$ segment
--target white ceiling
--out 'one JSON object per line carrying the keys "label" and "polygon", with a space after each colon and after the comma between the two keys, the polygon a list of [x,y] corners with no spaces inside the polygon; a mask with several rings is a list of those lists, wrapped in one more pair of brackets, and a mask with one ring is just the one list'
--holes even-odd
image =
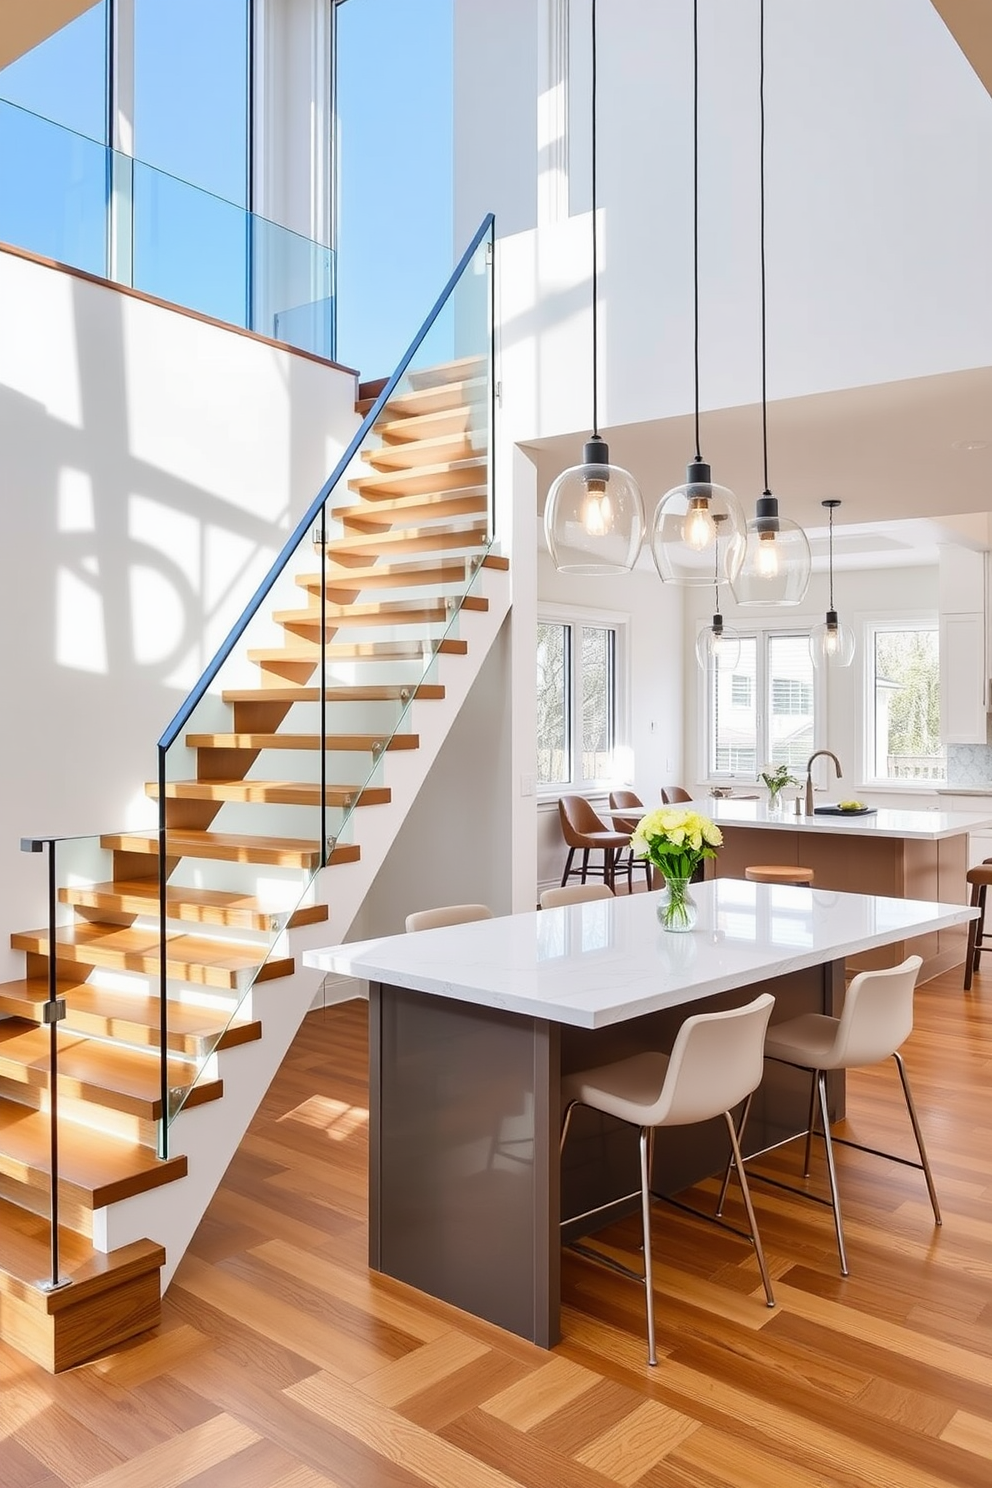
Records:
{"label": "white ceiling", "polygon": [[[987,546],[992,505],[992,368],[983,368],[784,400],[768,404],[768,453],[770,485],[783,513],[800,523],[808,532],[816,557],[825,554],[826,513],[820,503],[829,496],[843,502],[835,512],[835,566],[839,568],[875,567],[936,561],[937,544],[952,541],[975,547]],[[694,454],[692,415],[601,430],[610,443],[612,461],[630,470],[640,484],[649,518],[664,491],[684,481],[686,463]],[[701,413],[701,456],[711,464],[714,480],[734,490],[749,516],[763,487],[760,404]],[[540,500],[559,471],[580,462],[585,430],[535,442],[527,445],[537,462]]]}

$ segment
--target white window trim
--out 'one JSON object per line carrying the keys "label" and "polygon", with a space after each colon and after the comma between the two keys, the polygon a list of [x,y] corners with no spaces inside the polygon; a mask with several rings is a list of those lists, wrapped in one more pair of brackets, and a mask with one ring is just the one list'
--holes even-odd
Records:
{"label": "white window trim", "polygon": [[[702,783],[740,786],[756,784],[757,775],[724,773],[714,774],[710,769],[709,733],[710,727],[710,690],[708,674],[704,674],[697,664],[697,778]],[[765,620],[758,624],[742,624],[740,616],[725,617],[729,629],[736,631],[742,638],[761,637],[772,634],[808,634],[823,617],[800,614]],[[824,748],[827,702],[827,684],[823,669],[813,668],[814,749]],[[710,625],[709,617],[699,617],[696,628],[696,637]],[[758,770],[764,767],[764,762],[759,762]]]}
{"label": "white window trim", "polygon": [[855,653],[855,663],[861,667],[861,677],[858,692],[860,715],[857,721],[857,737],[860,743],[860,788],[865,790],[930,795],[946,784],[946,780],[918,780],[894,781],[886,777],[877,777],[869,767],[874,755],[874,726],[873,667],[867,665],[868,655],[874,655],[874,635],[878,629],[899,630],[921,627],[937,629],[939,625],[939,611],[932,609],[909,611],[861,611],[854,614],[859,646]]}
{"label": "white window trim", "polygon": [[614,762],[628,760],[630,768],[617,772],[610,780],[585,784],[571,783],[538,783],[538,803],[556,802],[563,792],[594,798],[606,796],[612,787],[629,785],[633,779],[630,667],[631,661],[630,633],[631,613],[596,609],[591,607],[539,602],[537,608],[537,622],[582,624],[612,629],[615,633],[614,673],[616,690],[615,713]]}

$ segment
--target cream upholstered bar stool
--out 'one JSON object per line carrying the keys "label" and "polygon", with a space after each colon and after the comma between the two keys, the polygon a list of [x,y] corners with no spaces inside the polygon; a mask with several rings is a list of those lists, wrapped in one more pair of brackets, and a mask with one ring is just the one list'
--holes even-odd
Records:
{"label": "cream upholstered bar stool", "polygon": [[462,904],[440,907],[411,913],[406,916],[405,925],[406,932],[412,932],[447,926],[451,926],[494,917],[492,911],[484,904]]}
{"label": "cream upholstered bar stool", "polygon": [[580,883],[550,888],[542,891],[539,901],[541,910],[567,905],[598,900],[615,898],[613,890],[604,884],[584,884]]}
{"label": "cream upholstered bar stool", "polygon": [[[770,1028],[765,1044],[765,1057],[812,1072],[812,1091],[804,1161],[804,1177],[808,1178],[817,1107],[820,1111],[830,1194],[829,1200],[764,1176],[762,1180],[831,1206],[842,1275],[849,1275],[833,1148],[834,1141],[923,1170],[936,1225],[943,1223],[927,1154],[900,1048],[913,1029],[913,994],[922,959],[914,954],[897,967],[863,972],[854,977],[847,989],[840,1018],[810,1012]],[[878,1064],[892,1057],[896,1062],[920,1160],[907,1159],[845,1138],[832,1137],[827,1104],[826,1073]],[[729,1172],[729,1167],[716,1212],[721,1208]]]}
{"label": "cream upholstered bar stool", "polygon": [[738,1129],[730,1112],[744,1101],[740,1125],[743,1130],[751,1095],[762,1078],[764,1040],[774,998],[765,992],[743,1007],[688,1016],[677,1033],[671,1055],[649,1050],[607,1065],[567,1075],[562,1079],[563,1118],[560,1147],[564,1149],[573,1110],[581,1103],[639,1129],[640,1163],[640,1190],[626,1198],[640,1197],[643,1238],[643,1275],[576,1241],[569,1247],[634,1279],[644,1287],[649,1365],[656,1364],[650,1217],[652,1157],[657,1128],[696,1124],[722,1115],[726,1120],[733,1161],[739,1177],[748,1223],[769,1307],[774,1306],[774,1297],[740,1154]]}
{"label": "cream upholstered bar stool", "polygon": [[745,867],[744,876],[747,881],[777,885],[812,886],[815,874],[811,868],[801,866],[784,864],[758,864]]}

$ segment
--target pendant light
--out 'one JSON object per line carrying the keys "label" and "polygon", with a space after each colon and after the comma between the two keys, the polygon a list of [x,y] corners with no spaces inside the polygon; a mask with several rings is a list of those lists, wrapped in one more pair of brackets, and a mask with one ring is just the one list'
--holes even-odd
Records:
{"label": "pendant light", "polygon": [[712,582],[715,556],[716,584],[731,582],[739,570],[744,554],[744,513],[735,495],[727,488],[712,482],[710,465],[701,458],[699,430],[699,203],[698,180],[699,134],[698,0],[693,2],[693,292],[694,314],[694,418],[695,456],[687,467],[685,483],[668,490],[657,506],[652,524],[651,551],[661,580],[685,586],[702,586]]}
{"label": "pendant light", "polygon": [[768,475],[767,407],[765,205],[764,0],[760,0],[759,15],[760,209],[761,347],[761,389],[764,489],[756,504],[756,515],[747,522],[744,560],[738,576],[733,580],[733,592],[740,606],[787,606],[801,603],[809,586],[812,562],[808,539],[800,525],[779,514],[778,499],[771,492]]}
{"label": "pendant light", "polygon": [[829,603],[824,622],[813,627],[809,639],[809,649],[812,662],[815,667],[845,667],[851,665],[855,650],[855,638],[852,630],[840,622],[834,604],[833,581],[833,526],[834,510],[842,503],[837,499],[827,499],[821,503],[828,511],[828,543]]}
{"label": "pendant light", "polygon": [[643,544],[645,525],[643,502],[638,484],[629,472],[610,463],[608,443],[598,433],[598,364],[597,159],[596,118],[597,89],[597,49],[596,0],[591,0],[592,36],[591,104],[592,126],[592,393],[593,431],[583,450],[582,463],[563,472],[552,484],[545,504],[544,529],[551,556],[559,572],[587,575],[623,573],[633,569]]}
{"label": "pendant light", "polygon": [[[735,669],[740,659],[741,640],[738,632],[725,626],[720,607],[718,542],[713,544],[714,560],[714,612],[711,625],[700,632],[696,642],[696,654],[699,665],[705,671],[722,667],[731,670]],[[718,513],[714,518],[716,525],[726,520]]]}

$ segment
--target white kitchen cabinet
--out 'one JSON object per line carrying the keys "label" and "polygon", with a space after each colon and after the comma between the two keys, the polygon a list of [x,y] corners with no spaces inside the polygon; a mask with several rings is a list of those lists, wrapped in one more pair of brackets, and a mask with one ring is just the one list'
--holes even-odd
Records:
{"label": "white kitchen cabinet", "polygon": [[965,549],[942,547],[940,554],[939,594],[940,598],[939,632],[940,654],[941,736],[945,744],[985,744],[987,740],[987,686],[985,588],[985,554]]}

